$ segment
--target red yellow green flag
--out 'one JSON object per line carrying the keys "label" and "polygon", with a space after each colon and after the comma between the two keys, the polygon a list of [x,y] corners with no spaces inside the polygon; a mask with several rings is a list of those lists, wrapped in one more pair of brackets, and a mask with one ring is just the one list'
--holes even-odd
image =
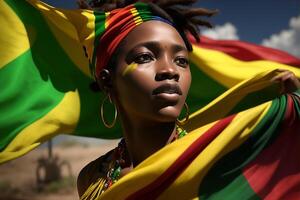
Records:
{"label": "red yellow green flag", "polygon": [[[190,133],[183,138],[167,146],[144,161],[129,174],[121,179],[100,197],[104,199],[248,199],[299,199],[300,167],[298,156],[300,144],[299,124],[300,106],[298,93],[279,96],[278,86],[269,80],[279,73],[276,69],[280,68],[292,71],[300,78],[300,60],[283,52],[239,41],[217,41],[202,37],[202,43],[198,44],[192,41],[194,49],[190,56],[193,81],[187,101],[193,113],[184,128]],[[0,22],[1,28],[0,45],[0,163],[4,162],[21,156],[45,141],[60,133],[101,138],[116,138],[121,136],[121,130],[119,125],[112,129],[105,129],[100,120],[98,111],[103,94],[92,92],[89,88],[93,80],[90,74],[88,59],[96,46],[95,37],[98,31],[105,31],[107,14],[84,10],[69,10],[57,9],[36,0],[2,0],[0,4]]]}
{"label": "red yellow green flag", "polygon": [[[86,56],[90,56],[96,44],[94,37],[107,27],[107,13],[102,13],[85,10],[66,10],[54,8],[37,0],[2,0],[0,4],[0,22],[1,28],[0,45],[0,150],[0,163],[16,158],[28,152],[50,138],[62,133],[89,137],[106,138],[117,138],[121,136],[120,124],[112,129],[106,129],[101,122],[99,115],[100,104],[103,97],[103,93],[95,93],[90,90],[90,85],[93,81],[89,68],[89,62]],[[274,49],[259,47],[260,51],[253,50],[256,45],[236,41],[228,43],[210,40],[202,38],[202,44],[193,44],[194,50],[190,56],[193,81],[187,101],[194,115],[189,124],[190,130],[254,106],[267,101],[277,96],[276,89],[268,81],[271,76],[267,75],[263,86],[258,89],[250,85],[233,99],[228,97],[230,89],[234,87],[244,88],[238,84],[249,79],[257,74],[279,68],[290,69],[300,78],[300,60],[277,50],[276,59],[270,59]],[[244,58],[234,52],[246,51],[251,52],[251,57]],[[205,115],[200,124],[198,117]],[[84,46],[88,55],[85,55]],[[208,103],[211,108],[207,110]],[[228,102],[231,106],[226,106]],[[113,118],[113,113],[109,113]],[[233,44],[228,47],[229,43]]]}
{"label": "red yellow green flag", "polygon": [[300,185],[300,164],[297,158],[300,142],[300,97],[296,95],[286,95],[255,107],[213,122],[192,131],[185,137],[167,146],[150,157],[140,164],[130,173],[122,178],[109,189],[101,195],[99,199],[226,199],[298,199],[300,195],[299,191]]}

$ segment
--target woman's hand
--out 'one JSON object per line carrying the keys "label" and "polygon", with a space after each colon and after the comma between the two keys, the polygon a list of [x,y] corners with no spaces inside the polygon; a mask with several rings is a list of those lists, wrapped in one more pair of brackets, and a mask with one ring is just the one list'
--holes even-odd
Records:
{"label": "woman's hand", "polygon": [[272,81],[280,83],[281,88],[280,91],[281,94],[290,93],[295,91],[300,88],[300,82],[293,72],[290,71],[285,69],[277,69],[279,70],[277,71],[281,73],[279,74],[272,79]]}

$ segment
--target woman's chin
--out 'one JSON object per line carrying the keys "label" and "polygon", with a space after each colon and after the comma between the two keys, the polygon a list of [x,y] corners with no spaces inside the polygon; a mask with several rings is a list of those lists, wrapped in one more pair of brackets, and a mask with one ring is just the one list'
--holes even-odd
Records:
{"label": "woman's chin", "polygon": [[158,113],[159,116],[156,118],[159,118],[159,121],[166,122],[172,122],[176,121],[176,120],[180,113],[180,110],[173,106],[169,106],[167,107],[161,108]]}

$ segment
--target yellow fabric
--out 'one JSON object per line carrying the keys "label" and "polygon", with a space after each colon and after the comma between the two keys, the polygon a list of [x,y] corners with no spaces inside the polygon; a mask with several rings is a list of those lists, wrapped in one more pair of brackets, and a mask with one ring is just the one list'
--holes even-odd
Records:
{"label": "yellow fabric", "polygon": [[[78,91],[66,93],[64,97],[60,103],[52,110],[43,117],[27,127],[20,132],[9,144],[0,154],[0,163],[19,157],[23,155],[37,146],[44,141],[46,141],[60,133],[70,133],[77,127],[75,127],[79,119],[80,109],[80,101]],[[40,134],[39,130],[43,130],[44,134]]]}
{"label": "yellow fabric", "polygon": [[[222,118],[228,114],[238,102],[248,94],[257,91],[261,90],[263,88],[274,87],[275,89],[279,87],[271,81],[272,77],[276,76],[279,72],[277,70],[268,71],[263,73],[258,74],[252,78],[243,81],[228,90],[214,100],[206,106],[199,110],[191,114],[188,122],[183,126],[186,131],[190,132],[208,123]],[[276,95],[274,92],[274,98]]]}
{"label": "yellow fabric", "polygon": [[41,2],[34,0],[29,0],[30,3],[35,7],[44,15],[49,27],[57,40],[73,62],[85,75],[91,77],[88,59],[84,56],[83,45],[86,47],[88,52],[93,52],[94,34],[94,25],[95,17],[92,11],[84,10],[68,10],[58,9]]}
{"label": "yellow fabric", "polygon": [[190,55],[190,58],[193,63],[197,63],[197,66],[210,77],[221,84],[228,88],[230,88],[244,80],[248,79],[254,76],[258,73],[276,69],[286,69],[291,71],[295,73],[297,77],[300,77],[300,69],[287,65],[275,62],[265,60],[253,61],[245,61],[239,60],[231,56],[219,51],[209,49],[201,48],[197,46],[193,46],[193,51]]}
{"label": "yellow fabric", "polygon": [[[2,17],[0,17],[1,31],[0,44],[0,69],[19,56],[30,48],[30,44],[27,38],[27,31],[31,31],[31,32],[35,31],[33,30],[34,29],[26,30],[23,24],[18,17],[4,1],[0,1],[0,5],[1,11],[0,15],[2,15]],[[12,45],[14,45],[13,49]]]}
{"label": "yellow fabric", "polygon": [[106,19],[104,27],[105,25],[105,30],[108,26],[108,18],[107,18],[110,14],[110,12],[107,12],[105,13]]}
{"label": "yellow fabric", "polygon": [[[197,197],[198,195],[199,184],[213,164],[222,157],[229,152],[235,149],[243,143],[249,137],[251,132],[265,115],[270,107],[272,102],[268,102],[266,103],[246,111],[239,113],[225,130],[214,140],[207,146],[178,178],[174,182],[170,187],[161,194],[159,199],[191,199]],[[200,130],[194,130],[189,134],[194,135],[195,139],[201,135],[202,131]],[[179,188],[184,191],[189,191],[189,193],[173,193]],[[163,156],[169,156],[167,155],[160,155]]]}
{"label": "yellow fabric", "polygon": [[[188,169],[193,171],[186,172],[187,170],[163,193],[160,199],[188,199],[197,198],[193,195],[197,194],[196,185],[194,188],[185,182],[189,179],[195,180],[203,177],[209,168],[219,157],[236,148],[248,137],[251,131],[263,117],[269,108],[271,103],[270,101],[266,103],[242,112],[238,114],[226,129],[190,164]],[[124,199],[135,192],[157,179],[191,144],[217,122],[213,122],[202,127],[201,126],[209,115],[216,115],[218,112],[208,112],[211,114],[203,114],[199,111],[192,115],[192,123],[187,125],[184,127],[190,130],[189,134],[183,138],[163,148],[137,166],[132,172],[122,178],[109,189],[101,195],[99,199]],[[254,91],[259,90],[271,84],[270,80],[277,75],[277,71],[275,70],[267,73],[263,73],[243,82],[235,87],[231,89],[219,98],[227,98],[229,102],[237,97],[241,93],[250,93]],[[182,184],[187,184],[183,187],[192,187],[187,191],[191,191],[191,193],[187,194],[176,192],[176,195],[173,191],[180,185],[182,188]],[[223,101],[214,101],[201,111],[207,112],[220,104],[224,106]],[[211,117],[210,119],[218,118],[219,116]],[[196,127],[196,123],[201,125]],[[194,127],[188,127],[192,124]],[[194,179],[190,177],[195,176]]]}
{"label": "yellow fabric", "polygon": [[103,188],[105,184],[106,180],[107,179],[99,178],[95,183],[91,184],[85,192],[80,198],[80,200],[90,200],[99,198],[101,194],[100,191],[102,191]]}
{"label": "yellow fabric", "polygon": [[[188,146],[192,143],[195,138],[196,134],[189,134],[177,141],[176,141],[171,144],[160,150],[160,154],[158,155],[158,152],[145,160],[141,163],[131,172],[114,184],[112,188],[109,189],[101,195],[99,199],[124,199],[129,194],[133,193],[157,179],[165,169],[167,169],[178,157],[186,148]],[[216,122],[201,127],[201,131],[198,136],[202,134],[216,123]],[[164,159],[157,159],[162,157],[158,157],[163,156]]]}

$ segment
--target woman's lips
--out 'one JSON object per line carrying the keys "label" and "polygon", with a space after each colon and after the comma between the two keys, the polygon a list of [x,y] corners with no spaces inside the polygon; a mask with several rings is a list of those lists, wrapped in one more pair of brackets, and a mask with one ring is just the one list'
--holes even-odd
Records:
{"label": "woman's lips", "polygon": [[180,88],[177,84],[164,84],[160,86],[153,90],[152,95],[165,94],[173,94],[182,95],[182,92]]}
{"label": "woman's lips", "polygon": [[153,90],[152,95],[153,95],[157,98],[163,100],[174,101],[178,101],[179,98],[182,94],[182,92],[180,88],[177,84],[164,84]]}

